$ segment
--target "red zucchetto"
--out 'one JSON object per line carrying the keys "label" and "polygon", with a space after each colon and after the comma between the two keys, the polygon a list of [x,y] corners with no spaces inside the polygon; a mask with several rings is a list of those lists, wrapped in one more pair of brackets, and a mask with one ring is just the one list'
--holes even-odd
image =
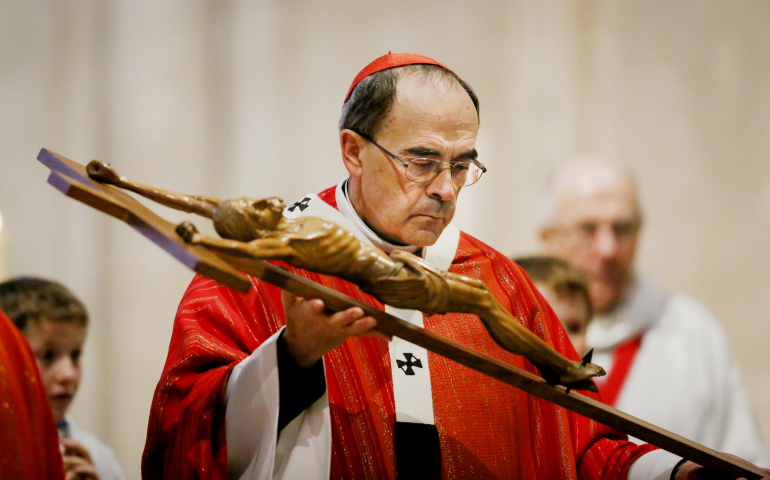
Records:
{"label": "red zucchetto", "polygon": [[376,59],[365,67],[354,79],[349,89],[345,98],[346,103],[351,93],[361,80],[374,73],[391,68],[408,65],[419,64],[425,64],[436,65],[449,70],[447,67],[432,59],[423,55],[407,53],[400,53],[394,54],[390,52]]}

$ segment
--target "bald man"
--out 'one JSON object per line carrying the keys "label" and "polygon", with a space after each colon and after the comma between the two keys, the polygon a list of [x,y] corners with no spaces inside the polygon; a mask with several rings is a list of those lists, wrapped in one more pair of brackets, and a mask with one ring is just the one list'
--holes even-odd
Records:
{"label": "bald man", "polygon": [[546,188],[544,215],[540,237],[547,252],[565,259],[588,274],[590,295],[596,315],[589,327],[586,342],[595,349],[593,361],[609,371],[605,381],[597,381],[607,401],[622,410],[712,448],[734,454],[762,466],[768,466],[767,451],[761,439],[741,377],[721,326],[704,306],[685,295],[667,292],[634,271],[634,260],[642,219],[635,182],[631,174],[618,166],[596,159],[584,158],[565,165],[552,176]]}

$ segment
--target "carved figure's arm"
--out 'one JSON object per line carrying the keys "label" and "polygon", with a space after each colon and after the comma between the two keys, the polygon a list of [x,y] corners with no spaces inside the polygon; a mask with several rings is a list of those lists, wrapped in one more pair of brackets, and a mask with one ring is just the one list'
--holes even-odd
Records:
{"label": "carved figure's arm", "polygon": [[233,240],[211,237],[200,233],[192,222],[186,221],[177,225],[176,232],[189,243],[201,245],[215,250],[235,255],[265,260],[282,260],[292,262],[297,256],[295,250],[291,247],[287,239],[274,237],[262,238],[249,242],[244,242]]}
{"label": "carved figure's arm", "polygon": [[207,218],[211,218],[214,210],[223,200],[215,197],[199,195],[189,195],[168,191],[139,183],[128,179],[124,176],[118,174],[113,167],[99,160],[92,160],[85,168],[92,179],[99,182],[113,185],[133,192],[170,208],[200,215]]}

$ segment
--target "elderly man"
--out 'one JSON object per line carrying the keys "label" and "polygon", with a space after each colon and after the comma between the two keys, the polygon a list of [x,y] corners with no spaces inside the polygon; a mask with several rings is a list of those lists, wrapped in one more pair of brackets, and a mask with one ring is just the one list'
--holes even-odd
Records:
{"label": "elderly man", "polygon": [[[195,277],[179,307],[166,366],[154,397],[143,463],[144,478],[212,478],[285,479],[490,478],[534,479],[617,478],[651,478],[662,472],[667,478],[678,459],[651,447],[634,445],[619,433],[400,340],[386,341],[371,334],[376,321],[357,308],[330,314],[319,299],[297,298],[255,279],[252,291],[242,295],[203,277]],[[484,281],[501,304],[525,326],[568,358],[578,359],[557,319],[520,269],[502,255],[450,224],[461,188],[475,183],[486,169],[477,161],[478,100],[469,86],[449,70],[425,56],[389,53],[370,64],[355,78],[345,102],[340,123],[340,146],[349,178],[317,195],[310,194],[285,210],[286,217],[309,215],[325,218],[350,229],[354,234],[387,252],[402,249],[419,254],[434,267]],[[418,312],[390,309],[341,279],[292,268],[295,273],[534,373],[533,364],[498,347],[475,316],[464,314],[424,316]],[[693,464],[679,470],[684,476]]]}
{"label": "elderly man", "polygon": [[762,465],[768,466],[765,450],[737,367],[722,329],[705,307],[685,295],[667,293],[645,278],[635,274],[633,265],[642,218],[634,180],[628,171],[598,159],[584,158],[565,165],[552,176],[546,190],[545,217],[540,236],[548,253],[562,257],[589,275],[589,288],[596,315],[588,330],[587,344],[595,349],[592,360],[608,369],[608,376],[597,381],[607,401],[622,410],[717,450],[728,452]]}

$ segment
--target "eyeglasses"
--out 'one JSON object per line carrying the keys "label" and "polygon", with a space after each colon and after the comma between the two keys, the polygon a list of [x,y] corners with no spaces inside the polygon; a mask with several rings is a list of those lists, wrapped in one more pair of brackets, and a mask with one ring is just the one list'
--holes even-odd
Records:
{"label": "eyeglasses", "polygon": [[[415,183],[423,183],[431,181],[445,168],[443,160],[431,158],[406,158],[402,159],[389,151],[370,138],[357,132],[363,138],[375,145],[386,155],[406,168],[406,178]],[[470,160],[452,161],[447,163],[453,183],[460,187],[469,186],[477,182],[480,178],[487,170],[480,162],[475,159]]]}
{"label": "eyeglasses", "polygon": [[617,243],[622,246],[632,245],[636,238],[641,226],[641,222],[638,218],[634,218],[608,223],[604,223],[584,222],[568,226],[558,227],[557,232],[563,235],[567,235],[572,241],[582,244],[590,244],[596,241],[603,229],[607,228]]}

